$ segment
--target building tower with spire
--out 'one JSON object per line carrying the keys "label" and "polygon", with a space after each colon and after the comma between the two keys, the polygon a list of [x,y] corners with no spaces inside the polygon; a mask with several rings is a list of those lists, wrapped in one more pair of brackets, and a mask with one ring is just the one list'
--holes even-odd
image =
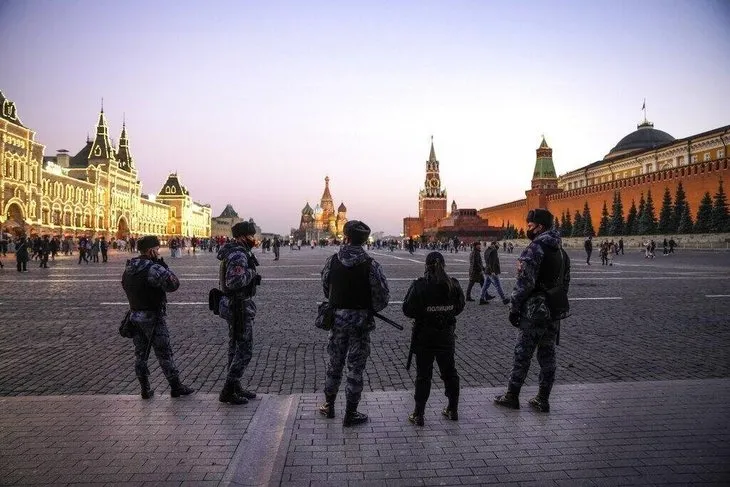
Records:
{"label": "building tower with spire", "polygon": [[547,208],[548,204],[548,197],[553,194],[561,192],[558,186],[558,178],[553,164],[552,149],[548,145],[543,135],[541,143],[536,151],[536,161],[531,184],[531,189],[526,191],[527,203],[528,209],[537,208]]}
{"label": "building tower with spire", "polygon": [[429,157],[426,163],[426,172],[424,184],[424,188],[419,191],[419,219],[421,220],[424,230],[430,228],[434,227],[439,220],[447,216],[447,195],[446,190],[441,187],[439,171],[439,162],[436,157],[432,135]]}
{"label": "building tower with spire", "polygon": [[128,172],[131,172],[134,167],[133,160],[129,148],[129,143],[126,128],[126,121],[123,121],[122,130],[119,141],[119,146],[116,154],[116,158],[119,168]]}

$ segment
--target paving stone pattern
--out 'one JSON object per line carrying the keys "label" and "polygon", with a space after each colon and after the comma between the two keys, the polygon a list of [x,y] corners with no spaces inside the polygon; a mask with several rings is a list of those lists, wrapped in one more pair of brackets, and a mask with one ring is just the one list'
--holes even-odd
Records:
{"label": "paving stone pattern", "polygon": [[[557,383],[564,384],[729,377],[730,326],[730,297],[709,298],[705,295],[728,295],[730,253],[683,252],[649,261],[637,251],[615,258],[615,266],[585,265],[582,252],[572,251],[573,265],[572,299],[573,316],[564,322],[558,356]],[[8,264],[0,273],[0,396],[78,394],[136,394],[138,386],[134,376],[132,342],[117,335],[117,327],[126,307],[118,304],[125,301],[120,282],[123,265],[129,254],[112,253],[109,264],[77,265],[74,257],[61,257],[44,271],[31,263],[30,272],[19,274]],[[259,310],[255,326],[253,359],[243,378],[244,384],[263,393],[290,394],[322,391],[326,366],[326,334],[313,327],[317,301],[323,299],[318,274],[325,260],[335,249],[304,249],[297,251],[282,250],[282,259],[274,263],[272,254],[259,254],[264,281],[256,298]],[[207,289],[216,285],[217,262],[211,253],[166,260],[181,277],[181,290],[170,295],[169,322],[174,352],[184,380],[201,393],[218,393],[225,379],[227,332],[225,322],[207,311]],[[457,367],[464,387],[495,387],[504,385],[510,369],[516,333],[506,320],[506,308],[494,301],[485,307],[470,302],[458,322]],[[365,377],[365,391],[399,391],[412,389],[415,371],[404,370],[410,332],[397,302],[386,308],[386,314],[407,326],[403,333],[381,322],[372,336],[373,346]],[[374,251],[390,281],[392,301],[402,301],[411,280],[422,274],[425,253]],[[447,270],[466,284],[468,253],[446,254]],[[516,254],[501,253],[504,288],[512,289]],[[163,394],[167,387],[155,360],[151,357],[152,384]],[[537,369],[535,364],[526,383],[535,385]],[[617,296],[621,300],[584,300]]]}
{"label": "paving stone pattern", "polygon": [[[726,412],[730,389],[730,379],[559,385],[555,388],[550,414],[537,413],[526,407],[516,412],[491,405],[491,399],[501,388],[472,388],[462,390],[459,422],[451,422],[438,414],[446,399],[434,392],[427,407],[425,427],[414,427],[404,419],[413,406],[409,391],[364,393],[361,409],[371,415],[369,424],[344,429],[340,423],[344,404],[339,399],[336,419],[325,419],[315,411],[320,395],[265,396],[241,407],[220,404],[214,394],[198,394],[177,400],[163,395],[146,402],[135,396],[90,396],[0,397],[0,485],[216,485],[347,486],[469,485],[548,486],[571,485],[728,485],[730,478],[730,430]],[[279,426],[268,429],[269,414],[275,409],[285,414],[275,419]],[[523,401],[536,391],[531,387],[524,390]],[[295,407],[276,407],[293,401]]]}

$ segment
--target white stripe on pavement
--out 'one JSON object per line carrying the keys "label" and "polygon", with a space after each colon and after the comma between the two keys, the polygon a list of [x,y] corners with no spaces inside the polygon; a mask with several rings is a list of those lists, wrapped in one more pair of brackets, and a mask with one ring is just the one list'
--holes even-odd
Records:
{"label": "white stripe on pavement", "polygon": [[576,297],[574,298],[569,298],[570,301],[593,300],[620,300],[623,298],[621,297]]}
{"label": "white stripe on pavement", "polygon": [[705,297],[710,298],[717,298],[726,297],[730,297],[729,293],[724,295],[705,295]]}

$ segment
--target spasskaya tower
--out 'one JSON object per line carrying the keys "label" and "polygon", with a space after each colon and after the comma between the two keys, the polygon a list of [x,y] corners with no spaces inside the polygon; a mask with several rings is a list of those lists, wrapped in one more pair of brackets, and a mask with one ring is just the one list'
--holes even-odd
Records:
{"label": "spasskaya tower", "polygon": [[426,170],[425,187],[419,193],[419,218],[421,221],[424,229],[434,227],[439,220],[447,216],[447,194],[445,190],[441,188],[439,172],[439,162],[436,157],[433,142],[433,137],[431,137],[431,145],[429,158],[426,162]]}

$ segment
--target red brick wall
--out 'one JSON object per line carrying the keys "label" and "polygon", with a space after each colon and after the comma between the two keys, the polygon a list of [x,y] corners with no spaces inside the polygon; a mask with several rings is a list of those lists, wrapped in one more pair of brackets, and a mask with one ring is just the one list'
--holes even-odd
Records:
{"label": "red brick wall", "polygon": [[[585,202],[588,202],[592,218],[593,227],[597,231],[600,224],[601,212],[605,200],[610,214],[615,190],[620,192],[624,210],[624,219],[628,214],[632,199],[636,200],[637,208],[641,193],[646,197],[648,190],[651,190],[657,219],[660,211],[665,187],[669,187],[673,200],[676,193],[677,184],[681,180],[688,200],[694,222],[700,202],[706,191],[713,195],[717,192],[720,179],[724,180],[726,192],[730,193],[728,158],[706,162],[700,162],[681,167],[623,179],[559,193],[548,197],[547,207],[558,219],[562,212],[569,211],[572,218],[577,210],[582,213]],[[506,226],[508,222],[514,224],[517,229],[525,227],[525,218],[528,210],[527,199],[517,201],[479,210],[479,216],[488,220],[491,226]]]}
{"label": "red brick wall", "polygon": [[598,232],[604,200],[610,214],[615,190],[620,192],[624,211],[624,219],[628,214],[632,199],[636,202],[637,209],[642,192],[645,197],[651,189],[655,210],[655,217],[659,217],[665,187],[669,188],[673,201],[678,183],[681,180],[689,204],[694,222],[700,202],[706,191],[713,195],[717,192],[720,179],[727,183],[729,172],[727,159],[706,162],[701,162],[682,167],[665,170],[564,192],[550,196],[547,208],[555,215],[559,217],[562,212],[569,211],[573,217],[577,209],[582,213],[585,202],[589,205],[594,229]]}
{"label": "red brick wall", "polygon": [[528,212],[527,202],[526,198],[512,202],[492,207],[480,209],[477,214],[482,218],[487,220],[489,225],[495,227],[507,227],[508,224],[513,224],[516,229],[525,228],[526,224],[525,220]]}

